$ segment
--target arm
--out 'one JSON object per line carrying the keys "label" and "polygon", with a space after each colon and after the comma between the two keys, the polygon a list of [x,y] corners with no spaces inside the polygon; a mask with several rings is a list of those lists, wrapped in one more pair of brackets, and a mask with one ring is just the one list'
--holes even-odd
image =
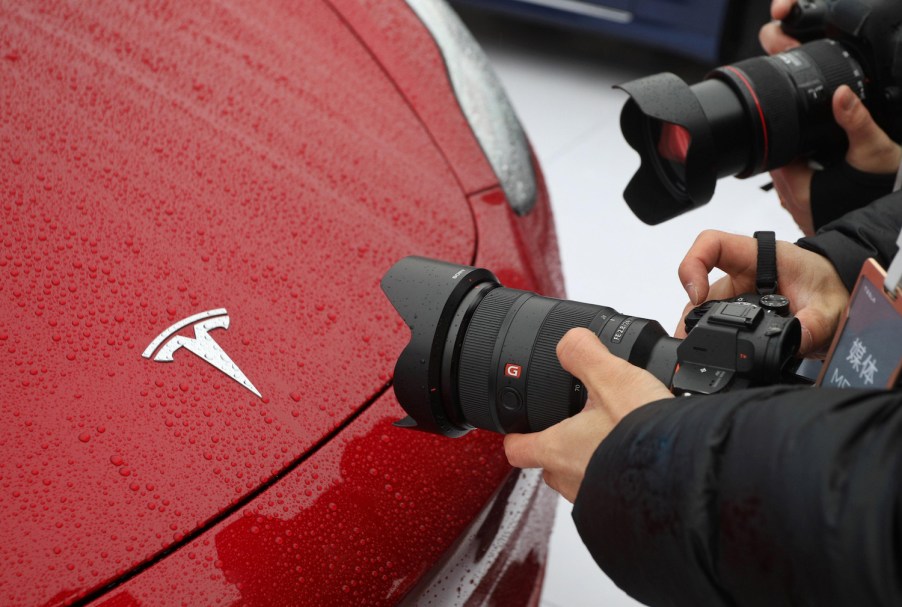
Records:
{"label": "arm", "polygon": [[852,212],[823,227],[815,236],[804,238],[798,241],[799,246],[824,256],[833,264],[846,287],[851,290],[865,260],[872,256],[886,269],[898,250],[896,240],[902,227],[902,190],[878,200],[865,207]]}
{"label": "arm", "polygon": [[505,450],[512,466],[543,468],[546,482],[576,504],[573,514],[578,531],[597,562],[617,584],[639,600],[655,605],[902,604],[902,579],[900,477],[902,470],[902,393],[779,387],[731,392],[720,395],[675,399],[654,376],[610,354],[590,331],[573,328],[562,340],[557,352],[565,369],[583,379],[591,395],[585,411],[540,433],[505,436]]}
{"label": "arm", "polygon": [[654,403],[631,412],[603,442],[591,458],[572,513],[580,534],[598,563],[619,586],[641,601],[655,605],[902,604],[902,555],[898,553],[902,451],[898,438],[902,429],[902,394],[894,392],[837,391],[779,387]]}

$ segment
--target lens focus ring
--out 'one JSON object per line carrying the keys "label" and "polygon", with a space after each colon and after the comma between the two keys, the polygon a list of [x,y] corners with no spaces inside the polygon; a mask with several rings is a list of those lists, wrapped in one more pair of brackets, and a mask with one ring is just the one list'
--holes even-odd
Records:
{"label": "lens focus ring", "polygon": [[753,58],[715,70],[733,82],[739,92],[748,98],[750,118],[761,129],[759,145],[760,162],[749,174],[784,166],[798,156],[819,148],[811,139],[821,126],[832,124],[831,100],[835,90],[844,84],[849,85],[860,97],[864,94],[863,73],[859,64],[838,42],[831,40],[818,40],[774,56]]}
{"label": "lens focus ring", "polygon": [[527,404],[527,414],[530,428],[535,431],[540,431],[565,419],[576,413],[571,407],[572,376],[560,366],[556,352],[557,345],[566,332],[575,327],[588,327],[594,317],[604,310],[611,311],[599,306],[570,301],[561,301],[550,313],[539,331],[532,358],[529,365],[529,390]]}
{"label": "lens focus ring", "polygon": [[736,75],[739,83],[751,97],[753,107],[749,108],[749,118],[759,124],[764,131],[758,143],[761,147],[759,151],[761,164],[753,167],[753,174],[778,166],[784,166],[798,154],[798,141],[800,137],[799,111],[796,102],[796,90],[794,84],[781,67],[770,58],[753,58],[723,69],[733,71]]}
{"label": "lens focus ring", "polygon": [[475,311],[468,327],[462,346],[459,370],[459,393],[460,403],[465,419],[474,427],[486,429],[496,429],[486,397],[489,393],[490,377],[494,372],[492,361],[494,349],[504,320],[514,303],[525,292],[511,289],[497,288],[488,293]]}

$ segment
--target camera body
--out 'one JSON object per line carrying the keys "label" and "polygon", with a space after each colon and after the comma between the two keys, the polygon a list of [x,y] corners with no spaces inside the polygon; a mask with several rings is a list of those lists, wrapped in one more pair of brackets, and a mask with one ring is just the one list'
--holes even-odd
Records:
{"label": "camera body", "polygon": [[397,398],[409,416],[397,424],[455,438],[477,427],[502,433],[540,431],[581,411],[588,397],[584,385],[560,366],[555,347],[568,330],[581,326],[593,331],[612,353],[648,371],[678,394],[711,394],[731,389],[792,380],[788,368],[800,345],[801,329],[798,320],[788,314],[789,301],[778,295],[744,295],[727,301],[709,302],[695,309],[687,318],[688,337],[684,340],[669,337],[658,322],[619,313],[608,307],[544,297],[531,292],[505,288],[489,270],[417,257],[406,257],[395,264],[382,279],[382,289],[413,333],[396,364],[393,383]]}
{"label": "camera body", "polygon": [[895,140],[902,136],[902,5],[892,0],[799,0],[782,26],[786,33],[806,43],[771,57],[757,57],[714,69],[703,81],[691,87],[672,73],[657,74],[619,86],[630,95],[621,115],[621,129],[628,143],[639,152],[642,164],[623,195],[635,214],[646,223],[657,224],[708,202],[713,195],[717,179],[728,176],[747,177],[785,165],[800,157],[813,157],[825,165],[842,158],[847,145],[845,134],[832,117],[832,97],[837,88],[847,84],[865,103],[881,127]]}
{"label": "camera body", "polygon": [[790,356],[794,356],[798,349],[800,337],[800,324],[789,312],[789,299],[777,294],[762,295],[747,293],[731,299],[709,301],[693,309],[686,317],[687,338],[677,346],[677,370],[671,383],[672,390],[678,394],[711,394],[725,390],[792,381],[786,365],[788,350],[792,349]]}

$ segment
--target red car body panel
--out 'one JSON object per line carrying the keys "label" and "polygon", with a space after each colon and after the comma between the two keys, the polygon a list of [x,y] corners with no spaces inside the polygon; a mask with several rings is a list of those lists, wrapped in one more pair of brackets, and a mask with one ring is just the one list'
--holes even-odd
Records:
{"label": "red car body panel", "polygon": [[497,184],[498,180],[484,156],[456,102],[450,81],[445,76],[446,68],[442,57],[433,40],[415,14],[404,3],[381,0],[327,0],[338,10],[349,25],[365,42],[377,60],[384,66],[410,105],[426,124],[459,180],[463,190],[468,193],[480,192]]}
{"label": "red car body panel", "polygon": [[[399,601],[456,540],[508,473],[503,452],[495,441],[475,435],[453,442],[395,428],[392,424],[402,412],[393,397],[388,394],[366,410],[363,415],[300,467],[257,498],[255,502],[98,601],[96,605],[249,605],[392,605]],[[505,555],[516,561],[502,587],[506,605],[527,605],[545,556],[529,553]],[[554,503],[541,493],[526,504],[540,520],[552,520]],[[444,464],[440,466],[398,455],[405,452],[429,453]],[[536,534],[536,529],[524,528],[519,533]]]}
{"label": "red car body panel", "polygon": [[[392,605],[409,593],[425,573],[451,548],[511,469],[506,464],[498,435],[478,432],[453,440],[396,428],[391,424],[405,414],[389,392],[377,400],[335,438],[242,509],[144,571],[138,571],[124,583],[94,603],[104,607],[139,605]],[[553,520],[555,497],[551,492],[539,491],[523,495],[505,495],[495,507],[509,507],[520,513],[528,512],[485,580],[474,579],[478,586],[467,604],[536,605],[545,556],[544,543]],[[478,225],[496,245],[480,248],[479,263],[491,262],[501,275],[525,288],[539,288],[532,278],[535,269],[524,262],[530,228],[537,230],[549,218],[547,200],[540,201],[533,223],[514,217],[497,188],[471,198]],[[477,529],[484,543],[496,539],[485,523]],[[445,604],[436,597],[423,597],[428,603]],[[478,569],[478,551],[470,569]],[[451,579],[449,593],[459,592]],[[553,280],[554,271],[542,279]],[[560,283],[550,288],[559,293]]]}
{"label": "red car body panel", "polygon": [[[409,333],[377,287],[381,276],[399,258],[412,253],[472,264],[479,239],[478,262],[494,268],[509,285],[560,294],[561,284],[547,199],[524,219],[513,216],[453,97],[433,40],[404,4],[371,2],[368,15],[351,2],[286,2],[264,6],[248,1],[223,3],[4,3],[0,18],[0,209],[0,352],[0,420],[0,604],[49,605],[79,602],[209,604],[337,603],[350,596],[391,602],[407,593],[471,522],[509,471],[494,435],[479,433],[457,442],[397,429],[388,424],[402,414],[387,391],[394,362]],[[168,365],[141,356],[153,339],[179,320],[212,308],[228,310],[231,325],[211,333],[261,394],[261,398],[183,348]],[[396,24],[406,35],[387,35]]]}

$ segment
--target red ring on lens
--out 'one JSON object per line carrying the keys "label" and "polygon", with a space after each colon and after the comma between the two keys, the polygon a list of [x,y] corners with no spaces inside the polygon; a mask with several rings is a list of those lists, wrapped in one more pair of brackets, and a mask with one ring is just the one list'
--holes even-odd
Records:
{"label": "red ring on lens", "polygon": [[732,66],[724,66],[724,69],[729,71],[736,75],[746,88],[751,96],[758,112],[762,127],[763,143],[762,169],[767,167],[769,150],[767,126],[765,117],[759,99],[750,83],[741,71]]}

